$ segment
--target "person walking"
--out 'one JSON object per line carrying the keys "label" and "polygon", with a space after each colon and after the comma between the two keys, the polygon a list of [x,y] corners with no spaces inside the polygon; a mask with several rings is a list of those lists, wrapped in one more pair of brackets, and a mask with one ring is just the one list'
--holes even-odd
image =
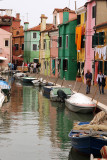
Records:
{"label": "person walking", "polygon": [[105,78],[104,73],[103,75],[101,70],[100,70],[98,75],[97,76],[97,84],[99,85],[99,89],[100,95],[101,93],[104,94],[104,88],[106,84],[105,83]]}
{"label": "person walking", "polygon": [[36,69],[37,63],[34,62],[33,65],[33,73],[36,73]]}
{"label": "person walking", "polygon": [[87,69],[87,73],[85,74],[86,82],[86,94],[89,94],[90,92],[91,82],[92,78],[92,74],[89,69],[88,71]]}

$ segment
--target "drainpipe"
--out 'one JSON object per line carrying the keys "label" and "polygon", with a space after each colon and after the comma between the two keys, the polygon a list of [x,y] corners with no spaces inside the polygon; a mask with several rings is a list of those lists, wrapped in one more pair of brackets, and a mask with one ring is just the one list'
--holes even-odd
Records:
{"label": "drainpipe", "polygon": [[[10,37],[10,61],[12,65],[12,36],[12,34]],[[12,70],[12,66],[11,67],[11,72]]]}

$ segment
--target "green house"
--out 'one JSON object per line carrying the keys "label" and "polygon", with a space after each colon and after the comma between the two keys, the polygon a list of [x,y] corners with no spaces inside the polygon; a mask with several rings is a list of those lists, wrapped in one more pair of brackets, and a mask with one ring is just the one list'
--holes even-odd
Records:
{"label": "green house", "polygon": [[23,24],[25,24],[24,37],[24,62],[28,63],[31,62],[36,62],[36,64],[39,60],[39,49],[40,33],[40,25],[37,26],[32,28],[28,29],[28,24],[30,23],[26,22]]}
{"label": "green house", "polygon": [[77,24],[77,20],[78,19],[74,18],[70,21],[66,22],[67,21],[67,14],[69,14],[65,12],[64,15],[65,13],[65,18],[66,18],[64,21],[63,19],[63,24],[59,25],[59,47],[58,51],[59,67],[60,77],[61,79],[65,78],[67,80],[74,80],[76,79],[77,71],[77,54],[75,40],[75,31]]}

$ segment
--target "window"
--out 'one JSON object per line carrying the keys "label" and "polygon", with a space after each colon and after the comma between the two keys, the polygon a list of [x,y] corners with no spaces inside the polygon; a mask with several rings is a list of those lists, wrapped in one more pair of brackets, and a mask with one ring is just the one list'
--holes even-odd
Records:
{"label": "window", "polygon": [[19,35],[19,31],[16,31],[16,35]]}
{"label": "window", "polygon": [[99,45],[104,45],[105,32],[99,32]]}
{"label": "window", "polygon": [[19,48],[19,44],[15,44],[15,50],[18,50]]}
{"label": "window", "polygon": [[93,6],[92,9],[92,18],[96,18],[96,6]]}
{"label": "window", "polygon": [[77,25],[79,25],[81,20],[81,15],[77,15]]}
{"label": "window", "polygon": [[98,46],[98,41],[99,37],[98,39],[99,35],[100,34],[96,33],[92,36],[92,48],[94,48],[97,44]]}
{"label": "window", "polygon": [[46,39],[44,39],[44,50],[46,50]]}
{"label": "window", "polygon": [[66,37],[66,48],[68,48],[68,34]]}
{"label": "window", "polygon": [[67,71],[68,67],[68,59],[64,59],[63,62],[63,70]]}
{"label": "window", "polygon": [[33,33],[33,38],[37,38],[37,33]]}
{"label": "window", "polygon": [[62,47],[62,37],[59,37],[59,47]]}
{"label": "window", "polygon": [[37,44],[33,44],[33,51],[36,51],[37,49]]}
{"label": "window", "polygon": [[5,40],[5,47],[8,47],[9,45],[9,40]]}
{"label": "window", "polygon": [[105,61],[104,64],[104,75],[106,75],[107,77],[107,61]]}
{"label": "window", "polygon": [[24,44],[22,44],[22,50],[24,50]]}
{"label": "window", "polygon": [[55,26],[56,24],[56,16],[54,17],[55,19]]}
{"label": "window", "polygon": [[81,40],[81,48],[85,48],[85,35],[82,35]]}

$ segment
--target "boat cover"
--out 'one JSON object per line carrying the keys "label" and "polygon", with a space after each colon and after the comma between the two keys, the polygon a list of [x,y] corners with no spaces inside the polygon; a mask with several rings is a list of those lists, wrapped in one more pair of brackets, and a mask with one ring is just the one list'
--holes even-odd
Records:
{"label": "boat cover", "polygon": [[92,101],[86,96],[80,93],[76,93],[74,94],[68,99],[69,103],[74,104],[80,105],[87,104],[94,104],[94,102]]}
{"label": "boat cover", "polygon": [[3,89],[11,89],[10,85],[5,81],[1,80],[0,81],[0,88]]}
{"label": "boat cover", "polygon": [[[71,95],[71,89],[69,88],[60,88],[60,90],[65,91],[63,92],[67,95]],[[58,92],[59,88],[54,88],[52,92],[53,92],[54,95],[57,95],[57,90]]]}

